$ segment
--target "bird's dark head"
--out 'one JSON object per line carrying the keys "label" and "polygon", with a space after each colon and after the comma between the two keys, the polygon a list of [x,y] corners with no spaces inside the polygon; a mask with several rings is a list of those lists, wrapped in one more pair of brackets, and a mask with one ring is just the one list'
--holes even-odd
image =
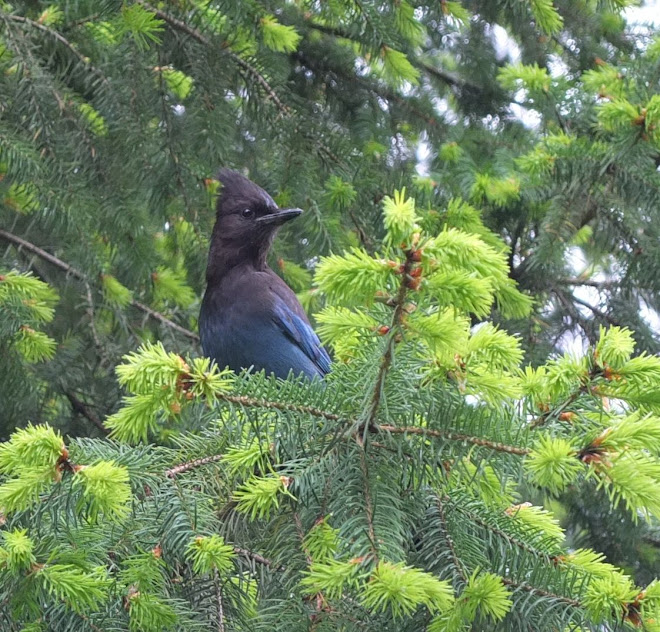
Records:
{"label": "bird's dark head", "polygon": [[253,262],[258,266],[265,266],[266,255],[277,230],[283,223],[300,215],[303,210],[296,208],[280,209],[269,194],[260,187],[239,173],[229,169],[221,169],[216,177],[222,185],[216,207],[216,222],[213,230],[207,275],[208,278],[223,268],[231,267],[244,260]]}

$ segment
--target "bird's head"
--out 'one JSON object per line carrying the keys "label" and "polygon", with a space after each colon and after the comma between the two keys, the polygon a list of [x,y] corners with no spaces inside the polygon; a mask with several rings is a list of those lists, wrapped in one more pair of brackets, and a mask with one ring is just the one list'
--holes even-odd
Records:
{"label": "bird's head", "polygon": [[222,185],[216,208],[217,212],[216,225],[224,241],[231,241],[241,244],[254,243],[266,240],[270,241],[277,228],[287,221],[296,217],[302,213],[302,209],[296,208],[280,209],[269,194],[260,187],[237,172],[229,169],[221,169],[217,177]]}
{"label": "bird's head", "polygon": [[213,231],[209,264],[209,273],[214,262],[227,265],[235,264],[234,260],[246,259],[265,264],[266,255],[278,228],[284,223],[300,215],[303,211],[298,208],[279,208],[270,195],[260,187],[236,171],[224,168],[219,171],[217,178],[222,185],[216,207],[216,221]]}

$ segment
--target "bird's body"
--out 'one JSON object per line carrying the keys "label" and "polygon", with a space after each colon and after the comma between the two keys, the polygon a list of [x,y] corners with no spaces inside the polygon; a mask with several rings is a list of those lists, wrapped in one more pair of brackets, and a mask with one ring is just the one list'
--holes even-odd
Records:
{"label": "bird's body", "polygon": [[300,214],[299,209],[279,209],[268,195],[256,185],[234,171],[222,170],[218,176],[224,186],[218,202],[216,224],[212,235],[207,272],[207,289],[202,303],[199,322],[200,334],[204,354],[215,360],[218,365],[237,371],[250,368],[285,379],[291,371],[295,375],[303,374],[310,378],[322,378],[330,369],[330,359],[312,328],[303,309],[292,290],[267,266],[266,257],[275,232],[281,223]]}

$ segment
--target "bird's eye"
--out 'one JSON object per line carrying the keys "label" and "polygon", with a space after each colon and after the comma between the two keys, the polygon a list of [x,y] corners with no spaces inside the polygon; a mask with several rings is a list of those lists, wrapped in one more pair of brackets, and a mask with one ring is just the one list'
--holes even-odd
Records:
{"label": "bird's eye", "polygon": [[248,219],[249,219],[253,218],[255,213],[254,213],[253,209],[247,208],[242,211],[242,217]]}

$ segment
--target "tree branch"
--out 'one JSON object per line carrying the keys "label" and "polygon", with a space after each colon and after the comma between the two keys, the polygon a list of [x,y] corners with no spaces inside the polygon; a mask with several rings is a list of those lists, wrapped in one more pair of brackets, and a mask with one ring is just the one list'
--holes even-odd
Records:
{"label": "tree branch", "polygon": [[279,571],[285,570],[285,566],[275,567],[273,561],[257,553],[235,546],[234,551],[237,555],[241,555],[250,559],[262,565],[273,569]]}
{"label": "tree branch", "polygon": [[448,84],[463,89],[467,89],[479,94],[483,92],[483,88],[441,68],[432,65],[426,62],[414,58],[410,61],[416,66],[431,76]]}
{"label": "tree branch", "polygon": [[69,401],[73,410],[77,413],[83,416],[93,423],[102,433],[106,435],[109,434],[109,430],[105,427],[103,423],[96,413],[87,406],[87,405],[77,398],[75,394],[67,390],[64,394]]}
{"label": "tree branch", "polygon": [[24,24],[48,34],[66,47],[85,67],[98,76],[105,86],[109,87],[110,83],[103,73],[90,63],[89,59],[77,50],[73,44],[57,31],[50,28],[40,23],[20,15],[8,14],[6,18],[15,22]]}
{"label": "tree branch", "polygon": [[[383,431],[392,434],[409,434],[441,438],[451,441],[464,442],[488,448],[495,451],[523,456],[530,453],[531,449],[518,446],[513,446],[481,438],[449,431],[407,426],[398,426],[374,423],[371,432],[376,433]],[[262,399],[241,395],[234,395],[223,393],[216,393],[217,399],[222,401],[247,407],[265,408],[304,414],[334,422],[343,422],[352,427],[356,424],[356,420],[314,407],[309,406]],[[206,457],[174,468],[174,477],[178,474],[221,458],[222,454],[211,457]],[[185,466],[180,472],[177,468]]]}
{"label": "tree branch", "polygon": [[584,607],[580,601],[541,589],[533,586],[525,582],[518,582],[509,578],[501,577],[502,582],[506,585],[548,598],[565,603],[574,607],[583,609]]}
{"label": "tree branch", "polygon": [[[87,277],[84,273],[58,258],[35,245],[17,236],[0,228],[0,238],[12,243],[34,254],[69,274],[75,278],[84,282],[87,281]],[[153,319],[194,341],[199,341],[198,335],[172,321],[162,314],[150,308],[137,300],[131,300],[131,305],[143,312]]]}
{"label": "tree branch", "polygon": [[449,531],[447,523],[446,516],[442,499],[438,496],[436,499],[436,505],[442,526],[442,530],[455,566],[464,583],[468,584],[469,578],[461,560],[456,551],[452,536]]}
{"label": "tree branch", "polygon": [[394,348],[401,324],[404,312],[405,299],[408,291],[408,285],[411,277],[409,276],[414,264],[412,256],[413,250],[406,250],[406,258],[401,271],[401,280],[396,298],[394,300],[395,307],[391,323],[389,335],[383,357],[381,361],[371,402],[366,417],[365,429],[373,428],[375,423],[375,419],[382,398],[385,379],[393,358]]}
{"label": "tree branch", "polygon": [[201,458],[181,464],[166,470],[165,475],[168,478],[174,478],[178,475],[204,465],[220,461],[225,455],[223,454],[218,454]]}
{"label": "tree branch", "polygon": [[442,438],[452,441],[456,441],[468,443],[479,446],[486,447],[494,451],[524,456],[530,453],[530,449],[517,446],[513,446],[481,438],[449,431],[429,429],[418,427],[403,427],[388,425],[376,425],[374,430],[387,432],[391,434],[409,434]]}
{"label": "tree branch", "polygon": [[[468,89],[478,93],[483,92],[483,88],[455,74],[414,57],[410,55],[406,56],[414,66],[431,76],[451,86],[463,89]],[[361,43],[358,34],[353,34],[345,30],[335,26],[320,24],[312,20],[307,20],[308,25],[312,28],[326,34],[356,42]]]}
{"label": "tree branch", "polygon": [[552,561],[555,559],[552,555],[537,549],[503,531],[497,527],[488,523],[476,514],[468,510],[462,505],[457,503],[453,509],[463,514],[476,524],[496,535],[512,545],[536,557],[542,558],[544,562]]}
{"label": "tree branch", "polygon": [[571,295],[572,300],[576,303],[585,307],[597,316],[603,320],[614,326],[622,326],[617,320],[601,310],[583,300],[578,298],[574,295]]}
{"label": "tree branch", "polygon": [[616,286],[618,282],[610,281],[596,281],[588,279],[572,278],[563,278],[555,281],[556,284],[574,286],[587,286],[599,289],[607,289]]}
{"label": "tree branch", "polygon": [[[233,61],[253,78],[264,90],[280,112],[286,117],[291,116],[293,112],[290,107],[283,103],[279,96],[266,79],[259,71],[250,64],[228,48],[224,48],[223,53],[229,56]],[[139,4],[143,6],[175,29],[181,31],[205,46],[209,46],[212,43],[201,32],[182,21],[167,13],[153,6],[144,0],[137,0]]]}
{"label": "tree branch", "polygon": [[214,569],[214,586],[216,594],[217,620],[217,628],[218,632],[225,632],[224,617],[224,609],[222,595],[222,588],[219,581],[219,575],[217,569]]}
{"label": "tree branch", "polygon": [[218,399],[248,407],[256,407],[283,410],[299,413],[308,414],[312,416],[322,418],[331,421],[338,421],[346,419],[337,414],[325,411],[315,407],[268,400],[239,395],[230,395],[222,393],[215,393]]}
{"label": "tree branch", "polygon": [[[283,117],[288,118],[296,115],[295,111],[284,103],[276,91],[258,69],[228,48],[225,42],[221,51],[228,56],[248,75],[260,86],[268,96],[267,101],[272,101]],[[211,46],[211,41],[199,31],[171,15],[153,6],[144,0],[136,1],[168,24],[174,29],[181,31],[205,46]],[[345,162],[321,141],[316,140],[317,147],[331,160],[342,167],[346,167]]]}

